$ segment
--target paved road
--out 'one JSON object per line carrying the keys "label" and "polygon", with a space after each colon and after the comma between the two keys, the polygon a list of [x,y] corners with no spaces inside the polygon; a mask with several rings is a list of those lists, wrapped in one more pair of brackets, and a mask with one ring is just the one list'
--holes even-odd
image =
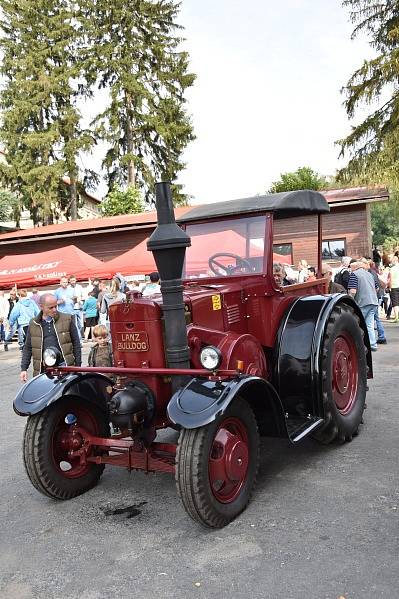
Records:
{"label": "paved road", "polygon": [[[398,403],[399,373],[398,365],[399,325],[387,324],[389,344],[375,354],[375,379],[371,382],[365,421],[361,433],[352,443],[336,447],[323,447],[308,439],[295,449],[284,441],[264,440],[259,481],[253,501],[242,516],[225,529],[218,531],[203,530],[187,517],[177,497],[173,479],[167,475],[145,475],[108,467],[98,487],[85,495],[68,502],[55,502],[37,493],[26,478],[21,459],[21,441],[25,420],[13,414],[11,404],[18,385],[18,350],[0,354],[0,416],[1,438],[0,492],[0,597],[10,599],[46,598],[67,599],[165,599],[174,598],[225,599],[338,599],[394,599],[399,596],[398,530],[399,494],[398,459],[399,408]],[[128,511],[114,514],[119,507]]]}

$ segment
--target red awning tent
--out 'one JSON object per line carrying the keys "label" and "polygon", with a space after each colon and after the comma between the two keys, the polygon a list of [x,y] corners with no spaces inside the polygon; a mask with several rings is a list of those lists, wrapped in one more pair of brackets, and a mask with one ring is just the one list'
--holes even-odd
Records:
{"label": "red awning tent", "polygon": [[44,286],[58,283],[62,276],[76,275],[78,280],[84,280],[103,267],[103,262],[89,255],[73,245],[38,253],[30,254],[8,255],[0,259],[0,289],[6,289],[15,285],[19,287]]}
{"label": "red awning tent", "polygon": [[[196,236],[191,239],[192,246],[187,249],[188,260],[192,269],[200,271],[208,268],[208,259],[212,254],[220,252],[231,252],[245,255],[245,239],[233,231],[229,231],[218,234],[207,234]],[[102,263],[102,266],[95,273],[101,278],[109,279],[118,272],[124,275],[136,275],[147,274],[157,269],[152,253],[147,250],[147,238],[135,247],[109,261]],[[252,246],[251,254],[254,256],[259,256],[263,255],[263,249]],[[190,258],[191,252],[195,259]]]}
{"label": "red awning tent", "polygon": [[286,255],[280,254],[273,252],[273,262],[281,263],[282,264],[287,265],[291,265],[291,255]]}
{"label": "red awning tent", "polygon": [[131,275],[148,274],[157,270],[152,253],[147,250],[147,239],[145,239],[135,247],[109,261],[101,263],[100,267],[95,269],[92,274],[105,279],[111,279],[116,273],[120,273],[124,275]]}
{"label": "red awning tent", "polygon": [[[235,253],[244,256],[246,243],[244,238],[233,231],[228,231],[217,234],[206,234],[193,237],[191,241],[192,245],[187,250],[188,260],[190,264],[191,270],[200,271],[208,268],[208,258],[213,254],[222,252]],[[147,239],[145,239],[133,248],[109,261],[100,263],[100,266],[93,269],[90,275],[95,276],[105,279],[110,279],[117,273],[127,276],[149,274],[157,269],[152,253],[147,250]],[[251,255],[254,257],[259,257],[263,255],[263,249],[251,244]],[[285,262],[286,257],[279,254],[273,254],[273,261]],[[190,258],[191,251],[196,257],[196,259]],[[225,262],[231,262],[231,259],[225,259]]]}

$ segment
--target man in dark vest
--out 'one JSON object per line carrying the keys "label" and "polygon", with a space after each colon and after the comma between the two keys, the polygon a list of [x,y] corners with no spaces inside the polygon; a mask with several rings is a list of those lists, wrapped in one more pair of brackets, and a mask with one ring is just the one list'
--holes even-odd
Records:
{"label": "man in dark vest", "polygon": [[33,376],[36,376],[44,370],[43,359],[43,354],[44,350],[50,347],[54,347],[59,350],[63,358],[63,365],[74,366],[81,366],[81,347],[78,332],[72,315],[61,313],[57,311],[57,299],[52,293],[45,293],[40,298],[41,313],[30,321],[26,339],[22,354],[20,380],[25,383],[27,379],[27,370],[33,357]]}

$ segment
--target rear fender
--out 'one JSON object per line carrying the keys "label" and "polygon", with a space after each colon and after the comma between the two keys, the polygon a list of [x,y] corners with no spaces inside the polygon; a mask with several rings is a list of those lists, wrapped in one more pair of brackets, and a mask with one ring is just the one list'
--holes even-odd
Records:
{"label": "rear fender", "polygon": [[290,307],[281,323],[277,339],[274,359],[275,367],[273,381],[285,411],[291,419],[305,421],[324,417],[324,406],[321,395],[321,382],[320,361],[325,332],[332,311],[339,306],[349,305],[359,319],[359,324],[364,333],[364,343],[367,353],[368,376],[372,378],[372,362],[367,329],[363,316],[358,306],[350,296],[342,294],[321,296],[308,296],[297,299]]}
{"label": "rear fender", "polygon": [[283,409],[277,393],[272,385],[267,381],[259,377],[247,375],[232,380],[218,381],[213,381],[201,378],[194,378],[182,389],[175,393],[169,402],[167,410],[169,419],[175,424],[188,429],[195,429],[209,424],[225,413],[228,407],[235,398],[239,396],[244,398],[249,403],[255,414],[261,435],[280,437],[288,437]]}
{"label": "rear fender", "polygon": [[70,373],[60,378],[56,377],[50,377],[45,374],[42,374],[30,380],[21,388],[16,397],[13,404],[14,411],[19,415],[24,416],[37,414],[52,404],[64,397],[73,396],[73,397],[94,403],[105,412],[107,412],[107,400],[110,396],[112,392],[112,381],[107,377],[101,374],[94,373]]}

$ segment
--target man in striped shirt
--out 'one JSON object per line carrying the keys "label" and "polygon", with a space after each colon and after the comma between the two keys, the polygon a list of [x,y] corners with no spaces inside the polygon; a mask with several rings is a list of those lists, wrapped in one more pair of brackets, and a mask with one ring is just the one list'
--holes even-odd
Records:
{"label": "man in striped shirt", "polygon": [[377,342],[374,327],[374,315],[376,306],[378,306],[377,285],[372,275],[368,270],[368,265],[364,262],[352,259],[350,263],[351,272],[348,283],[348,293],[353,296],[361,311],[365,320],[369,336],[371,351],[377,351]]}

